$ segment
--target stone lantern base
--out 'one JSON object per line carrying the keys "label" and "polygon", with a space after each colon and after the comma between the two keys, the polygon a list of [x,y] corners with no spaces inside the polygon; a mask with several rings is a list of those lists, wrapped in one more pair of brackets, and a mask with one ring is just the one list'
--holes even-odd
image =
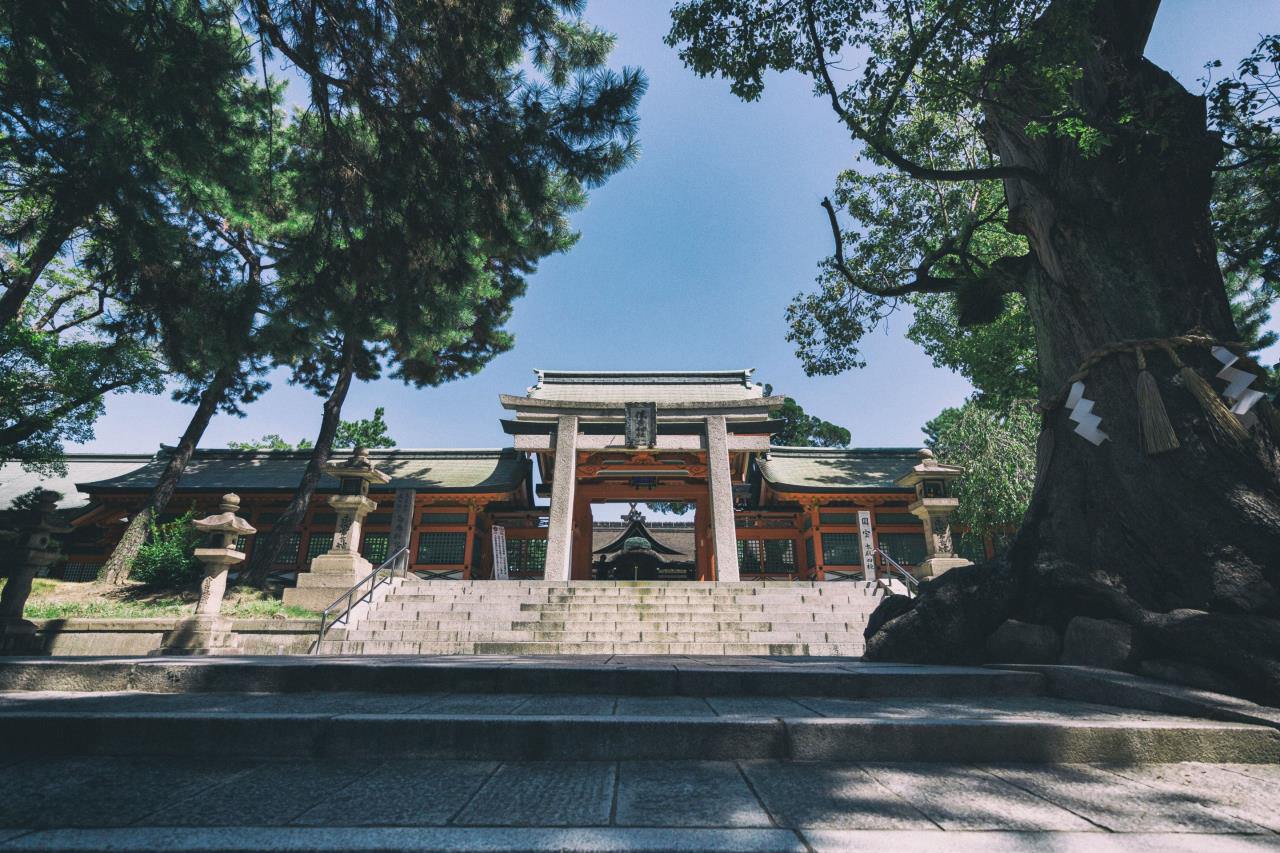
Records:
{"label": "stone lantern base", "polygon": [[335,554],[331,552],[314,558],[310,565],[310,572],[299,572],[296,587],[284,589],[283,600],[284,605],[300,607],[318,612],[322,611],[373,570],[374,566],[367,560],[357,554]]}
{"label": "stone lantern base", "polygon": [[179,620],[163,637],[161,647],[150,653],[151,656],[186,656],[224,654],[238,646],[230,618],[218,616],[198,616]]}
{"label": "stone lantern base", "polygon": [[37,634],[37,627],[33,622],[20,618],[5,618],[0,620],[0,655],[39,655],[45,653],[45,638]]}
{"label": "stone lantern base", "polygon": [[971,565],[971,561],[962,557],[946,556],[937,556],[926,559],[920,566],[920,577],[925,578],[936,577],[954,568]]}

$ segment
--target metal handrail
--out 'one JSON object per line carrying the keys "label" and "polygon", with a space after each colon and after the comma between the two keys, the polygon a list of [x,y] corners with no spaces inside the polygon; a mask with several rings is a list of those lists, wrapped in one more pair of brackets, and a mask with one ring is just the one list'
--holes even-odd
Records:
{"label": "metal handrail", "polygon": [[880,549],[876,547],[872,552],[879,555],[898,574],[900,579],[904,582],[907,588],[909,597],[918,593],[919,581],[908,572],[891,557]]}
{"label": "metal handrail", "polygon": [[[378,587],[396,577],[405,577],[407,573],[407,559],[409,551],[407,545],[398,551],[341,595],[328,607],[322,612],[317,640],[311,653],[318,654],[327,632],[340,622],[348,618],[351,610],[358,604],[367,598],[371,599],[373,593]],[[355,597],[358,592],[367,585],[368,590]]]}

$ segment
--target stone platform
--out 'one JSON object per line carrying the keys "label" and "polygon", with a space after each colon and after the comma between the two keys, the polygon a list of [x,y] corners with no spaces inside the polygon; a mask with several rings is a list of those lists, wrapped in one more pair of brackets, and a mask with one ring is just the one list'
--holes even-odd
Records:
{"label": "stone platform", "polygon": [[1073,667],[1003,669],[890,665],[808,657],[493,657],[10,659],[0,663],[0,849],[373,850],[916,850],[1191,851],[1280,849],[1280,711],[1132,676]]}

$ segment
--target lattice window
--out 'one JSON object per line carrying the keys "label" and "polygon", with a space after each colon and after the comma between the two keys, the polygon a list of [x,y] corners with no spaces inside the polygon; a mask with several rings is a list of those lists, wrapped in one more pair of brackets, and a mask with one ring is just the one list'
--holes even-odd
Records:
{"label": "lattice window", "polygon": [[825,524],[854,525],[858,523],[856,512],[822,512],[820,515],[820,521]]}
{"label": "lattice window", "polygon": [[737,544],[740,568],[744,572],[779,572],[792,573],[796,570],[794,544],[790,539],[769,540],[738,540]]}
{"label": "lattice window", "polygon": [[876,514],[875,518],[878,525],[887,525],[918,526],[922,523],[919,519],[908,513],[886,513],[882,512]]}
{"label": "lattice window", "polygon": [[420,536],[416,563],[428,565],[447,565],[464,563],[467,533],[463,532],[446,532],[444,533],[425,533]]}
{"label": "lattice window", "polygon": [[286,537],[283,545],[275,560],[276,564],[296,564],[298,561],[301,542],[301,534],[295,533]]}
{"label": "lattice window", "polygon": [[448,513],[428,512],[421,515],[421,524],[426,525],[467,525],[469,518],[468,513],[464,512],[460,513]]}
{"label": "lattice window", "polygon": [[812,536],[805,538],[805,546],[807,562],[808,567],[811,569],[815,566],[815,549],[813,537]]}
{"label": "lattice window", "polygon": [[103,565],[97,563],[75,562],[68,561],[61,567],[61,577],[63,581],[80,582],[88,582],[96,580]]}
{"label": "lattice window", "polygon": [[879,548],[897,562],[903,565],[920,565],[926,557],[926,549],[924,535],[912,533],[880,533],[879,538]]}
{"label": "lattice window", "polygon": [[367,560],[376,565],[380,565],[387,560],[389,553],[389,534],[381,533],[366,533],[363,537],[361,549],[362,556]]}
{"label": "lattice window", "polygon": [[507,541],[507,555],[509,571],[537,573],[545,571],[547,540],[543,539],[514,539]]}
{"label": "lattice window", "polygon": [[310,536],[308,541],[307,552],[307,561],[328,552],[332,547],[333,543],[333,534],[330,533],[326,534],[317,533]]}
{"label": "lattice window", "polygon": [[248,543],[248,539],[247,535],[238,535],[234,544],[234,549],[238,551],[244,552]]}
{"label": "lattice window", "polygon": [[858,535],[851,533],[821,533],[823,560],[824,564],[830,566],[852,566],[861,564],[861,555]]}

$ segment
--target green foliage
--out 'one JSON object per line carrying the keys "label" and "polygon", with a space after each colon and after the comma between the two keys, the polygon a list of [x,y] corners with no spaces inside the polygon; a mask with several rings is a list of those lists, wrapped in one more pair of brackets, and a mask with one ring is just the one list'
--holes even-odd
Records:
{"label": "green foliage", "polygon": [[108,332],[101,321],[110,299],[81,272],[55,261],[24,303],[18,319],[0,327],[0,461],[16,461],[25,468],[47,474],[62,473],[62,447],[65,442],[83,442],[93,438],[93,425],[104,409],[103,396],[111,392],[156,393],[161,389],[163,369],[147,344]]}
{"label": "green foliage", "polygon": [[[802,407],[792,398],[786,396],[782,407],[772,414],[773,418],[782,421],[783,425],[778,432],[771,436],[771,443],[781,446],[802,447],[847,447],[852,439],[849,430],[806,413]],[[765,392],[768,396],[771,387]]]}
{"label": "green foliage", "polygon": [[36,487],[12,499],[9,509],[14,512],[30,512],[38,507],[45,493],[51,493],[56,501],[62,499],[62,493],[45,489],[41,487]]}
{"label": "green foliage", "polygon": [[[1253,51],[1239,62],[1235,74],[1217,81],[1205,80],[1211,122],[1222,132],[1228,154],[1215,175],[1215,193],[1212,214],[1226,277],[1240,276],[1274,296],[1280,285],[1280,33],[1263,37]],[[1222,62],[1214,62],[1209,69],[1219,68]]]}
{"label": "green foliage", "polygon": [[241,600],[225,606],[222,612],[228,616],[236,618],[255,618],[259,619],[283,617],[294,619],[312,619],[318,617],[319,613],[294,605],[286,605],[278,599],[262,599],[258,600]]}
{"label": "green foliage", "polygon": [[396,442],[389,434],[387,425],[384,420],[385,407],[376,407],[372,418],[352,421],[342,421],[339,425],[334,443],[338,447],[390,448],[396,446]]}
{"label": "green foliage", "polygon": [[[808,374],[833,374],[864,365],[859,342],[903,308],[915,312],[908,334],[941,366],[959,370],[974,382],[983,404],[999,408],[1034,393],[1038,381],[1033,327],[1020,294],[1036,267],[1023,237],[1009,229],[1002,174],[980,131],[984,116],[1019,121],[1029,137],[1062,139],[1088,160],[1119,142],[1132,146],[1163,145],[1169,131],[1159,110],[1142,112],[1126,101],[1100,109],[1081,101],[1080,47],[1090,37],[1091,4],[1024,0],[919,4],[864,0],[686,0],[675,5],[668,41],[698,75],[725,77],[734,93],[747,100],[759,98],[770,70],[805,73],[861,147],[862,165],[841,174],[828,211],[838,253],[822,264],[816,292],[799,294],[788,309],[789,336]],[[1256,326],[1276,297],[1280,268],[1280,36],[1266,36],[1229,78],[1207,84],[1211,126],[1222,132],[1228,154],[1216,173],[1212,214],[1230,296],[1250,342],[1266,345]],[[1140,41],[1146,30],[1136,19],[1122,33]],[[842,229],[837,215],[843,210],[854,226]]]}
{"label": "green foliage", "polygon": [[192,606],[179,599],[161,599],[145,602],[104,600],[100,601],[47,601],[32,597],[26,602],[23,615],[27,619],[97,618],[102,619],[155,618],[178,616],[191,612]]}
{"label": "green foliage", "polygon": [[906,337],[921,346],[937,366],[958,372],[972,383],[982,404],[999,409],[1017,399],[1032,399],[1037,395],[1039,381],[1034,330],[1022,296],[1015,294],[1004,295],[1005,310],[991,323],[974,326],[960,325],[956,297],[943,294],[919,294],[908,298],[913,312]]}
{"label": "green foliage", "polygon": [[954,484],[954,496],[959,498],[959,507],[952,517],[953,523],[969,529],[975,536],[998,535],[1019,525],[1030,501],[1035,475],[1035,445],[1040,425],[1039,417],[1029,401],[1014,401],[994,410],[971,401],[959,408],[948,408],[925,426],[928,445],[942,462],[965,467],[966,471]]}
{"label": "green foliage", "polygon": [[237,5],[229,0],[166,0],[143,3],[74,3],[14,0],[0,11],[0,157],[4,161],[5,208],[0,220],[0,239],[8,253],[0,277],[7,289],[0,303],[0,324],[14,319],[34,282],[69,243],[81,243],[108,265],[163,265],[167,259],[155,238],[172,216],[175,185],[197,185],[246,171],[237,139],[246,129],[239,120],[241,80],[250,72],[248,43],[234,16]]}
{"label": "green foliage", "polygon": [[[389,448],[397,446],[395,441],[389,434],[388,427],[384,419],[385,407],[376,407],[372,418],[340,422],[333,444],[337,447]],[[258,439],[242,442],[228,441],[228,448],[247,451],[259,450],[282,451],[312,449],[313,443],[308,439],[304,438],[292,445],[277,434],[267,434]]]}
{"label": "green foliage", "polygon": [[643,504],[651,510],[658,513],[665,514],[682,515],[690,510],[694,508],[694,503],[685,501],[654,501]]}
{"label": "green foliage", "polygon": [[[295,445],[289,443],[278,434],[267,434],[257,439],[242,442],[228,441],[228,447],[235,450],[248,451],[264,450],[273,451],[289,451],[295,449]],[[300,449],[307,440],[303,438],[296,447]]]}
{"label": "green foliage", "polygon": [[[920,181],[897,171],[846,171],[839,176],[833,202],[860,223],[861,228],[842,232],[843,265],[831,258],[822,264],[816,292],[799,294],[788,308],[789,335],[807,373],[829,375],[865,366],[859,347],[862,339],[901,310],[916,309],[916,320],[907,333],[941,365],[955,369],[957,357],[942,350],[950,344],[929,346],[929,342],[956,335],[977,338],[961,347],[1001,342],[1013,331],[1022,342],[1032,329],[1016,291],[1020,283],[1006,265],[1027,253],[1025,240],[1005,229],[1005,199],[999,182]],[[975,114],[945,117],[917,112],[901,125],[899,136],[912,152],[927,153],[934,164],[954,168],[977,168],[991,164],[978,136]],[[1014,343],[1007,353],[1016,375],[1035,368],[1034,355]],[[999,319],[997,329],[982,332],[976,316]],[[1000,367],[987,365],[976,372],[999,373]]]}
{"label": "green foliage", "polygon": [[194,583],[202,574],[201,564],[192,553],[198,542],[199,536],[192,524],[195,511],[190,510],[171,522],[151,525],[149,540],[141,547],[132,565],[131,577],[147,585],[164,588],[181,588]]}

